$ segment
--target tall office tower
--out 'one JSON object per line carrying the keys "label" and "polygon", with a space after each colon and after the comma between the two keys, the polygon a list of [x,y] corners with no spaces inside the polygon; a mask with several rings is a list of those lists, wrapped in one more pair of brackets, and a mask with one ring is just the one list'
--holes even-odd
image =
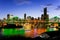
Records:
{"label": "tall office tower", "polygon": [[10,14],[7,14],[7,19],[11,18],[10,17]]}
{"label": "tall office tower", "polygon": [[49,15],[47,13],[47,8],[48,7],[44,8],[44,14],[41,15],[41,20],[48,21],[49,21]]}
{"label": "tall office tower", "polygon": [[47,8],[48,7],[44,8],[44,15],[47,15]]}
{"label": "tall office tower", "polygon": [[26,20],[26,12],[24,15],[24,19]]}
{"label": "tall office tower", "polygon": [[44,8],[44,14],[41,15],[41,20],[46,21],[42,23],[43,27],[47,28],[45,27],[47,27],[46,24],[48,24],[49,19],[49,15],[47,13],[47,8],[48,7]]}
{"label": "tall office tower", "polygon": [[38,17],[38,20],[40,20],[40,17]]}

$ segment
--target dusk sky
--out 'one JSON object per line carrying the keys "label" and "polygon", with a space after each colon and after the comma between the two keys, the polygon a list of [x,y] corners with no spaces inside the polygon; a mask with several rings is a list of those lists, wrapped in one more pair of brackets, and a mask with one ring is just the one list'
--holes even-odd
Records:
{"label": "dusk sky", "polygon": [[41,17],[41,14],[43,14],[43,8],[46,7],[47,7],[48,12],[46,13],[49,14],[49,18],[56,16],[60,17],[60,0],[0,0],[0,19],[6,18],[7,16],[7,14],[11,14],[15,16],[19,16],[17,17],[22,18],[24,17],[24,12],[25,14],[26,12],[27,16],[37,17],[35,18],[40,17]]}

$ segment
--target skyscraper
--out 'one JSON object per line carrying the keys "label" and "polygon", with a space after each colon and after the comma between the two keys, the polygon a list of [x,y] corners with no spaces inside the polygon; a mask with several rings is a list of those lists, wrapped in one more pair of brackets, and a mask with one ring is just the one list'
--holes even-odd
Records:
{"label": "skyscraper", "polygon": [[46,24],[48,24],[49,19],[49,15],[47,13],[47,8],[48,7],[44,8],[44,14],[41,15],[41,20],[46,21],[42,23],[42,26],[46,28],[47,27]]}
{"label": "skyscraper", "polygon": [[48,21],[49,21],[49,15],[47,13],[47,8],[48,7],[44,8],[44,14],[41,15],[41,20]]}
{"label": "skyscraper", "polygon": [[24,15],[24,19],[26,20],[26,12]]}
{"label": "skyscraper", "polygon": [[44,15],[47,15],[47,8],[48,7],[44,8]]}
{"label": "skyscraper", "polygon": [[7,19],[11,18],[10,17],[10,14],[7,14]]}
{"label": "skyscraper", "polygon": [[40,20],[40,17],[38,17],[38,20]]}

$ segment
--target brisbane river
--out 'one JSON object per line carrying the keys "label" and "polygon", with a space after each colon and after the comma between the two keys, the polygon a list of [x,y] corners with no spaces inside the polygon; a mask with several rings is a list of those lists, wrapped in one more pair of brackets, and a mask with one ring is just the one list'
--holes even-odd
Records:
{"label": "brisbane river", "polygon": [[22,28],[13,28],[15,29],[11,28],[8,29],[4,28],[6,29],[2,28],[0,35],[1,34],[5,36],[10,36],[15,35],[19,35],[27,37],[32,37],[30,38],[36,37],[40,35],[45,32],[57,31],[59,29],[53,28],[44,29],[46,28],[40,28],[36,29],[26,30]]}

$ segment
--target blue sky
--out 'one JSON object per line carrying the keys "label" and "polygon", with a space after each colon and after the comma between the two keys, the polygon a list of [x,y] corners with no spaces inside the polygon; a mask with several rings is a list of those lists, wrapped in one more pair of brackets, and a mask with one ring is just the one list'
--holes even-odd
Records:
{"label": "blue sky", "polygon": [[43,8],[46,7],[47,7],[48,11],[47,13],[48,13],[50,18],[56,16],[60,17],[60,0],[0,0],[0,19],[6,18],[7,13],[8,14],[11,14],[15,16],[19,16],[17,17],[22,18],[24,17],[24,12],[25,14],[26,12],[27,16],[37,17],[35,18],[40,17],[41,17],[41,14],[43,14]]}

